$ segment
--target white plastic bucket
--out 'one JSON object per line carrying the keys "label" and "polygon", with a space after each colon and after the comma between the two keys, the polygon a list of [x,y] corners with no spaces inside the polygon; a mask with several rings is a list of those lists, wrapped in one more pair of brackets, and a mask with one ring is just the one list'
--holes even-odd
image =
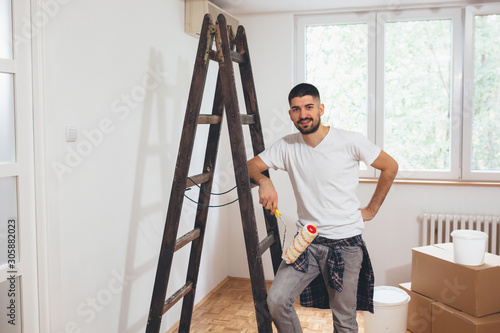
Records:
{"label": "white plastic bucket", "polygon": [[367,311],[364,312],[364,319],[365,333],[406,333],[407,331],[408,304],[410,300],[410,296],[403,290],[399,288],[388,286],[378,286],[374,288],[374,312],[373,314]]}
{"label": "white plastic bucket", "polygon": [[454,259],[455,263],[473,266],[482,265],[484,262],[484,257],[486,250],[488,234],[487,233],[475,230],[455,230],[450,234],[453,238],[454,250]]}

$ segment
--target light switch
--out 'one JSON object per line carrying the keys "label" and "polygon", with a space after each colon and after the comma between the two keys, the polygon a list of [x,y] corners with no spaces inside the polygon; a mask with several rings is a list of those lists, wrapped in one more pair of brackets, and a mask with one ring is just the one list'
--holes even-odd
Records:
{"label": "light switch", "polygon": [[77,139],[78,135],[78,131],[77,127],[73,126],[67,126],[66,129],[65,134],[67,143],[68,142],[75,142]]}

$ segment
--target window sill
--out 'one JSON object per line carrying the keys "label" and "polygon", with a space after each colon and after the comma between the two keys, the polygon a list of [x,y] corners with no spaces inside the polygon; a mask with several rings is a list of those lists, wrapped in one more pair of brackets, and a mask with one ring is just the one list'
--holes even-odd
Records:
{"label": "window sill", "polygon": [[[456,181],[434,180],[414,180],[396,179],[393,184],[402,184],[425,185],[439,185],[462,186],[473,186],[500,187],[500,182],[471,181]],[[378,179],[366,178],[360,178],[360,183],[377,183]]]}

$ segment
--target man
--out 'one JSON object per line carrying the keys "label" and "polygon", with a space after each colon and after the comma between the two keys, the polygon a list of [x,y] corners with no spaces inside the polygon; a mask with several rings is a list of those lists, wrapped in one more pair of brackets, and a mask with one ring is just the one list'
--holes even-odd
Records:
{"label": "man", "polygon": [[[395,160],[360,134],[324,126],[320,119],[324,112],[324,106],[321,102],[319,92],[313,85],[303,83],[293,87],[288,97],[290,106],[289,117],[300,132],[283,137],[257,156],[248,161],[250,179],[259,185],[259,202],[274,215],[278,207],[278,195],[271,180],[261,173],[269,168],[285,170],[289,175],[297,201],[298,229],[309,223],[317,225],[318,236],[292,265],[282,262],[269,291],[267,302],[273,320],[280,333],[303,332],[293,305],[297,297],[301,294],[301,305],[330,308],[333,314],[335,333],[357,333],[356,309],[373,311],[373,274],[367,251],[361,236],[365,221],[373,219],[385,198],[397,173],[398,165]],[[362,209],[355,193],[359,180],[359,160],[381,171],[375,191],[368,205]]]}

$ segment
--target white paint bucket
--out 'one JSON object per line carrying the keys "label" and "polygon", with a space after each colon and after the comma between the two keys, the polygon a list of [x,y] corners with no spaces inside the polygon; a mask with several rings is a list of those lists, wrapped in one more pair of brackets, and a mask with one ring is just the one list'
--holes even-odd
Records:
{"label": "white paint bucket", "polygon": [[454,250],[454,262],[460,264],[473,266],[482,265],[484,262],[484,257],[486,250],[488,234],[484,232],[475,230],[455,230],[450,234],[453,238]]}
{"label": "white paint bucket", "polygon": [[410,300],[410,296],[403,290],[399,288],[388,286],[378,286],[374,288],[374,314],[364,311],[364,317],[365,333],[407,333],[408,304]]}

